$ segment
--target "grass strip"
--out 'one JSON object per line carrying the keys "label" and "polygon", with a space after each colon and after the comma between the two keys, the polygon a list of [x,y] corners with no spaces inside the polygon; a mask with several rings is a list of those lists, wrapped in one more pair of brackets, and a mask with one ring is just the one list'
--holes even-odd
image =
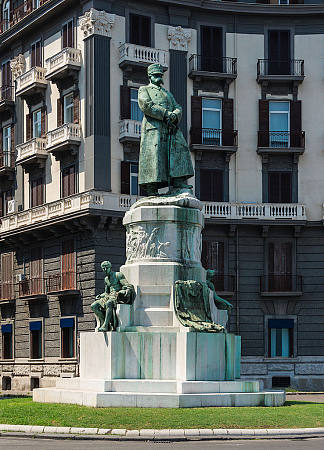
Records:
{"label": "grass strip", "polygon": [[95,408],[73,405],[33,403],[31,398],[0,399],[0,423],[9,424],[78,427],[114,428],[139,429],[216,428],[284,428],[319,427],[324,427],[324,404],[316,403],[287,401],[283,407],[243,407],[173,409],[155,408]]}

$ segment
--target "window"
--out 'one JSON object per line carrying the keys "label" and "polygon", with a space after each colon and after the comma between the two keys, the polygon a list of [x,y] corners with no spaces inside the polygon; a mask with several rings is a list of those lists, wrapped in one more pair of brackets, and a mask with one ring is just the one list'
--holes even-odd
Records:
{"label": "window", "polygon": [[71,93],[69,94],[64,96],[63,99],[63,117],[64,123],[73,123],[74,116],[73,118],[74,106],[73,93]]}
{"label": "window", "polygon": [[139,188],[138,185],[138,163],[131,163],[130,166],[130,194],[133,195],[138,195]]}
{"label": "window", "polygon": [[218,99],[214,99],[202,98],[202,134],[203,144],[212,145],[222,145],[222,100]]}
{"label": "window", "polygon": [[14,297],[13,284],[13,253],[3,253],[1,256],[1,300],[9,300]]}
{"label": "window", "polygon": [[3,31],[5,31],[9,29],[10,25],[10,1],[8,0],[6,1],[4,1],[3,6],[2,21],[3,19]]}
{"label": "window", "polygon": [[290,32],[287,30],[270,30],[268,33],[268,48],[269,70],[269,75],[286,75],[290,74],[290,61],[291,57],[290,40]]}
{"label": "window", "polygon": [[294,282],[293,271],[293,249],[292,242],[283,242],[277,241],[268,243],[268,288],[270,292],[277,292],[292,291]]}
{"label": "window", "polygon": [[294,355],[293,341],[294,319],[268,319],[268,325],[269,347],[269,357],[293,357]]}
{"label": "window", "polygon": [[268,172],[268,183],[269,203],[292,203],[292,172]]}
{"label": "window", "polygon": [[73,20],[71,20],[62,26],[62,49],[69,47],[74,47],[74,37]]}
{"label": "window", "polygon": [[67,197],[76,193],[76,174],[75,165],[71,165],[71,166],[63,168],[62,173],[62,198],[63,198]]}
{"label": "window", "polygon": [[44,202],[44,183],[43,176],[42,176],[35,179],[31,180],[30,184],[31,194],[31,202],[30,200],[31,207],[41,206]]}
{"label": "window", "polygon": [[213,72],[223,72],[223,32],[222,28],[211,27],[207,26],[201,26],[201,62],[200,69],[198,66],[198,70]]}
{"label": "window", "polygon": [[138,89],[132,88],[130,90],[131,111],[131,117],[129,117],[133,120],[140,121],[142,121],[143,117],[143,113],[139,107],[138,102]]}
{"label": "window", "polygon": [[129,39],[130,43],[150,47],[151,45],[151,19],[150,17],[134,14],[130,14],[129,17],[130,28],[129,31]]}
{"label": "window", "polygon": [[33,359],[41,359],[43,356],[43,348],[42,325],[42,321],[32,321],[29,323],[30,335],[30,358]]}
{"label": "window", "polygon": [[32,44],[31,49],[31,67],[41,67],[42,65],[42,49],[41,42],[40,40]]}
{"label": "window", "polygon": [[212,280],[216,291],[225,291],[225,260],[225,245],[224,241],[203,241],[202,254],[202,264],[205,269],[210,269],[215,270],[216,273]]}
{"label": "window", "polygon": [[61,338],[61,358],[75,358],[75,319],[73,318],[60,318]]}
{"label": "window", "polygon": [[41,137],[42,133],[42,113],[41,109],[38,110],[33,112],[32,114],[33,134],[32,138],[37,138]]}
{"label": "window", "polygon": [[35,9],[39,8],[41,4],[41,0],[33,0],[33,8]]}
{"label": "window", "polygon": [[1,100],[13,100],[12,71],[11,73],[10,61],[5,62],[7,63],[2,64],[2,75],[1,96]]}
{"label": "window", "polygon": [[289,5],[289,0],[278,0],[278,4],[281,5]]}
{"label": "window", "polygon": [[76,272],[75,274],[76,267],[74,241],[70,240],[71,241],[64,241],[62,244],[62,290],[74,290],[76,287]]}
{"label": "window", "polygon": [[290,146],[290,102],[273,102],[272,100],[269,104],[269,120],[270,142],[270,147],[283,147],[285,148]]}
{"label": "window", "polygon": [[13,328],[12,324],[5,324],[1,326],[2,340],[2,359],[13,359]]}
{"label": "window", "polygon": [[31,248],[30,271],[30,295],[37,294],[43,294],[43,265],[42,252],[42,248]]}
{"label": "window", "polygon": [[223,170],[213,169],[200,169],[200,199],[204,201],[212,201],[219,202],[224,201],[224,174]]}
{"label": "window", "polygon": [[10,167],[11,165],[11,126],[8,126],[3,128],[2,133],[2,147],[3,157],[2,166]]}

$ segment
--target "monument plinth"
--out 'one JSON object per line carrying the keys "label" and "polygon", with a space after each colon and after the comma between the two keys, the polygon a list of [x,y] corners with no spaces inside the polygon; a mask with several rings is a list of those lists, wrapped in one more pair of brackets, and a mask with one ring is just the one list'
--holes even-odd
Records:
{"label": "monument plinth", "polygon": [[[201,264],[201,245],[204,222],[201,202],[194,196],[187,180],[194,174],[188,146],[178,126],[181,118],[181,106],[177,104],[172,94],[162,87],[163,68],[158,63],[148,67],[150,85],[139,88],[139,105],[144,114],[142,126],[139,172],[139,183],[150,195],[137,201],[125,215],[123,222],[126,228],[126,262],[118,272],[114,272],[108,260],[101,264],[105,275],[105,291],[95,298],[92,308],[98,319],[97,332],[80,334],[80,377],[75,379],[59,379],[55,388],[34,389],[33,394],[34,401],[70,403],[99,407],[117,406],[148,407],[252,406],[281,406],[285,400],[285,392],[259,392],[259,382],[240,381],[241,338],[226,331],[227,315],[233,305],[218,296],[211,281],[214,270],[204,270]],[[159,188],[169,187],[169,194],[159,196]]]}

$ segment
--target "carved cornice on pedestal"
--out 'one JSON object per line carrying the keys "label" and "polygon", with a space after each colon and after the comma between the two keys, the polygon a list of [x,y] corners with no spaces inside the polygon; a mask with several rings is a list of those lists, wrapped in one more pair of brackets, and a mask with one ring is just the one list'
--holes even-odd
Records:
{"label": "carved cornice on pedestal", "polygon": [[26,63],[25,58],[23,54],[20,54],[18,55],[10,61],[10,66],[12,73],[13,79],[15,79],[19,76],[23,74],[25,71],[25,67]]}
{"label": "carved cornice on pedestal", "polygon": [[101,36],[111,37],[111,31],[113,26],[115,22],[115,14],[110,14],[104,11],[99,11],[93,8],[92,8],[79,18],[79,23],[80,27],[83,32],[83,39],[84,39],[94,34],[103,35]]}
{"label": "carved cornice on pedestal", "polygon": [[170,49],[173,50],[188,51],[188,44],[190,43],[192,36],[192,31],[189,29],[184,29],[180,26],[175,27],[169,26],[168,31],[168,38],[170,46]]}

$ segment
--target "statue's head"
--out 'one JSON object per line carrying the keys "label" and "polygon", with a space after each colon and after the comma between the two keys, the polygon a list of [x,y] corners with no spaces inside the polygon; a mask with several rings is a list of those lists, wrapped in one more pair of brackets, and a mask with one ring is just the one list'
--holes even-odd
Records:
{"label": "statue's head", "polygon": [[150,82],[155,85],[160,86],[163,84],[163,68],[161,64],[152,64],[148,67],[147,71]]}
{"label": "statue's head", "polygon": [[216,272],[217,271],[209,269],[207,270],[206,271],[206,279],[209,280],[210,280],[215,276]]}
{"label": "statue's head", "polygon": [[112,266],[110,262],[111,261],[104,261],[101,263],[101,267],[103,271],[107,274],[109,274],[111,270],[111,266]]}

